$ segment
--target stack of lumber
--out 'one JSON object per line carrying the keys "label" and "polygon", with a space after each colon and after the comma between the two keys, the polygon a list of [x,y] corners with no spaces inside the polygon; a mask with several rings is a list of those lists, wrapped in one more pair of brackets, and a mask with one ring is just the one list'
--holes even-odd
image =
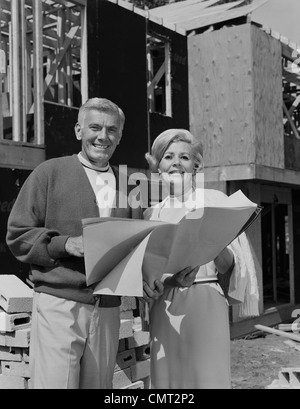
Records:
{"label": "stack of lumber", "polygon": [[[286,344],[300,351],[300,337],[298,325],[294,322],[295,323],[281,324],[276,329],[261,325],[255,325],[255,329],[280,336],[287,338]],[[279,372],[278,379],[274,380],[266,389],[300,389],[300,367],[291,367],[287,368],[282,368]]]}

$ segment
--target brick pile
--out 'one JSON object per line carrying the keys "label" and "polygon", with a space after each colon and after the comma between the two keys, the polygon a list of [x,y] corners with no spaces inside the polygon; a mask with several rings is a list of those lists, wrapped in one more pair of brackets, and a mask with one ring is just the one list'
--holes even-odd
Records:
{"label": "brick pile", "polygon": [[279,371],[278,379],[274,380],[271,385],[269,385],[264,389],[286,389],[300,389],[300,367],[295,367],[297,368],[284,368]]}
{"label": "brick pile", "polygon": [[32,302],[33,291],[17,277],[13,275],[0,275],[0,389],[28,389],[30,385],[29,362],[29,350]]}
{"label": "brick pile", "polygon": [[[30,333],[33,290],[14,275],[0,275],[0,389],[30,389],[29,356]],[[119,347],[113,382],[113,389],[149,389],[150,383],[149,333],[142,330],[141,318],[137,314],[137,301],[135,297],[122,297],[122,303],[120,309],[121,319]]]}

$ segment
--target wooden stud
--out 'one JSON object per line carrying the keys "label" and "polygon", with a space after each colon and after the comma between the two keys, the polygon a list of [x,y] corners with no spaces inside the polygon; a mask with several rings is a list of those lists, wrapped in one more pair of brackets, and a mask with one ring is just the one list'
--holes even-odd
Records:
{"label": "wooden stud", "polygon": [[286,116],[291,127],[295,137],[297,138],[295,139],[300,139],[300,136],[296,126],[295,126],[294,122],[289,113],[289,111],[284,102],[283,100],[283,110]]}
{"label": "wooden stud", "polygon": [[[66,55],[65,70],[66,77],[65,82],[65,94],[66,98],[65,100],[65,104],[69,106],[72,106],[73,100],[73,91],[72,70],[72,50],[70,46],[69,48]],[[66,29],[69,30],[71,26],[70,13],[70,9],[67,9],[66,12],[67,19],[66,24]]]}
{"label": "wooden stud", "polygon": [[170,117],[172,116],[172,96],[171,75],[171,49],[170,44],[168,41],[165,45],[165,83],[166,103],[166,115]]}
{"label": "wooden stud", "polygon": [[241,7],[235,9],[218,12],[208,15],[197,17],[193,19],[190,19],[177,25],[178,29],[179,28],[185,29],[187,31],[191,31],[195,29],[204,27],[230,20],[244,16],[252,12],[257,8],[261,6],[269,0],[257,0],[252,3],[248,5]]}
{"label": "wooden stud", "polygon": [[[291,239],[289,241],[289,270],[290,292],[290,303],[295,306],[295,276],[294,255],[294,241],[295,240]],[[293,228],[294,225],[293,220],[293,205],[289,203],[288,208],[288,230],[290,238],[291,238],[294,237],[294,233]]]}
{"label": "wooden stud", "polygon": [[44,100],[43,77],[43,33],[42,26],[43,28],[42,2],[39,0],[33,0],[34,31],[34,51],[33,49],[34,56],[33,60],[34,72],[34,128],[35,142],[39,145],[44,144],[44,109],[43,104]]}
{"label": "wooden stud", "polygon": [[[57,79],[58,93],[58,102],[62,104],[66,104],[66,87],[65,74],[66,76],[65,68],[66,70],[65,64],[66,60],[62,60],[60,65],[57,68],[56,75]],[[58,43],[58,47],[56,51],[56,55],[58,55],[63,46],[65,39],[66,25],[66,21],[65,10],[59,9],[57,13],[57,27]],[[68,54],[68,48],[65,51],[66,57]]]}
{"label": "wooden stud", "polygon": [[21,44],[20,43],[20,0],[11,0],[11,11],[12,45],[12,52],[10,55],[10,65],[12,65],[12,87],[11,91],[12,111],[12,121],[13,137],[12,137],[14,141],[22,141],[22,108],[21,85],[21,63],[20,52],[19,52]]}
{"label": "wooden stud", "polygon": [[21,0],[21,11],[20,15],[21,21],[20,27],[21,25],[21,73],[22,85],[21,89],[22,111],[21,115],[22,117],[22,134],[21,139],[23,142],[27,142],[27,74],[28,70],[27,57],[27,37],[26,33],[27,29],[26,25],[25,6],[25,0]]}
{"label": "wooden stud", "polygon": [[89,98],[88,87],[88,62],[87,58],[88,54],[87,33],[87,8],[82,6],[81,11],[81,46],[80,50],[81,72],[81,87],[82,103],[83,103]]}
{"label": "wooden stud", "polygon": [[50,72],[47,76],[45,80],[45,88],[47,89],[54,79],[55,74],[61,63],[72,40],[76,34],[79,28],[79,26],[73,26],[70,30],[68,34],[66,35],[66,39],[59,53],[55,58],[51,67]]}
{"label": "wooden stud", "polygon": [[[2,96],[3,92],[3,84],[2,84],[4,71],[6,66],[6,56],[4,50],[2,49],[1,32],[1,28],[0,30],[0,140],[4,139],[3,126],[3,100]],[[0,7],[0,13],[2,13],[1,6]]]}

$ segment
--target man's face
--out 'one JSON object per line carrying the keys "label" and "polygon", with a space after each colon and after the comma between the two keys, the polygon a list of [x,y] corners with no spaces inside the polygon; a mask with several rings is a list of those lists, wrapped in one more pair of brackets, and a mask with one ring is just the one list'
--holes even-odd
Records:
{"label": "man's face", "polygon": [[82,141],[82,153],[91,163],[100,167],[106,166],[114,152],[121,139],[119,116],[109,112],[103,112],[93,109],[86,112],[81,122],[76,124],[75,129],[77,139]]}

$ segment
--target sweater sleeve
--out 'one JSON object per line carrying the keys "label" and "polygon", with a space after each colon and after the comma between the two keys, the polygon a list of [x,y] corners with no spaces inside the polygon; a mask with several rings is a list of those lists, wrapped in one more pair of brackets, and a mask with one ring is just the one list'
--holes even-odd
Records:
{"label": "sweater sleeve", "polygon": [[46,267],[51,267],[57,264],[59,259],[68,256],[65,250],[65,243],[69,236],[61,236],[59,232],[45,227],[45,219],[47,196],[47,181],[45,177],[43,178],[36,168],[27,179],[20,191],[10,214],[8,221],[6,241],[13,255],[20,261],[26,263],[34,264]]}

